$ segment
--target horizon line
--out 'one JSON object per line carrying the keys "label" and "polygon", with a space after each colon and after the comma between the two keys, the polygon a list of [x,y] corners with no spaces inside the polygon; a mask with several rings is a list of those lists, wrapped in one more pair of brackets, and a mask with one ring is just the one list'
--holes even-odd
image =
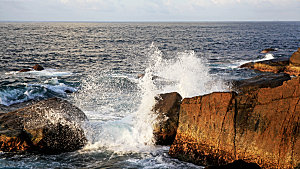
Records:
{"label": "horizon line", "polygon": [[63,21],[55,20],[44,20],[46,21],[38,20],[16,20],[0,20],[0,22],[24,22],[41,23],[45,23],[47,22],[52,23],[56,22],[57,23],[190,23],[209,22],[300,22],[300,20],[205,20],[193,21],[195,20],[187,21],[180,20],[176,21],[169,20],[161,21],[154,21],[156,20],[150,21],[116,21],[85,21],[67,20]]}

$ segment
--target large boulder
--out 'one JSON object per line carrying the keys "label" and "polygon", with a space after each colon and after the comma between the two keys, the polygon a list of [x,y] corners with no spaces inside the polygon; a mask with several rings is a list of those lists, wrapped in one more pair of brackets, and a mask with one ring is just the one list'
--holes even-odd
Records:
{"label": "large boulder", "polygon": [[86,115],[78,108],[66,101],[58,98],[54,98],[42,101],[35,104],[7,113],[0,114],[0,150],[7,152],[35,152],[53,154],[77,150],[84,146],[86,142],[85,134],[81,127],[81,123],[87,120]]}
{"label": "large boulder", "polygon": [[201,165],[224,165],[240,159],[250,163],[256,163],[263,168],[294,168],[300,165],[300,76],[284,82],[281,86],[270,88],[261,88],[247,92],[243,92],[238,94],[230,92],[213,93],[206,95],[183,99],[180,110],[179,117],[179,123],[176,137],[169,151],[170,156],[186,161]]}
{"label": "large boulder", "polygon": [[180,105],[182,98],[178,93],[174,92],[172,93],[161,94],[156,97],[155,96],[156,102],[156,103],[154,107],[153,108],[153,112],[155,112],[157,116],[155,125],[154,126],[154,130],[153,132],[155,141],[157,145],[171,145],[173,142],[175,138],[178,125],[178,122]]}

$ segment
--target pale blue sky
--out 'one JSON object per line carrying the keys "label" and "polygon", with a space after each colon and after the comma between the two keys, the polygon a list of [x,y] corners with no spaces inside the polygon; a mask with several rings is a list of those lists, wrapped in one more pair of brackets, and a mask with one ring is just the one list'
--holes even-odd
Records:
{"label": "pale blue sky", "polygon": [[300,21],[300,0],[0,0],[0,21],[101,21],[185,21],[296,21]]}

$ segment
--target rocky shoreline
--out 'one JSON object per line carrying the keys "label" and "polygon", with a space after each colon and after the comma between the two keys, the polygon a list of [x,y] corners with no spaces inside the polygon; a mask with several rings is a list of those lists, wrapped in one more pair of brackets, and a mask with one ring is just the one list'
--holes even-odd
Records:
{"label": "rocky shoreline", "polygon": [[[288,59],[277,59],[242,65],[241,68],[248,68],[277,73],[264,75],[245,80],[232,81],[232,92],[215,92],[210,94],[188,98],[182,98],[177,92],[161,94],[155,98],[157,102],[152,111],[157,114],[157,122],[154,126],[153,132],[156,144],[161,145],[170,145],[169,155],[177,159],[212,168],[300,168],[300,77],[293,77],[300,75],[300,48]],[[87,143],[81,124],[88,119],[81,110],[68,102],[59,98],[46,99],[48,100],[28,102],[14,108],[1,108],[0,117],[0,151],[11,152],[33,152],[51,154],[78,150]]]}
{"label": "rocky shoreline", "polygon": [[[179,117],[176,135],[168,153],[172,157],[199,165],[212,166],[207,168],[300,168],[300,77],[291,77],[286,74],[287,69],[277,69],[273,71],[274,66],[271,64],[272,72],[280,74],[272,74],[264,75],[245,80],[232,82],[234,91],[230,92],[216,92],[202,96],[198,96],[191,98],[184,98],[180,104],[178,111]],[[288,60],[284,64],[298,68],[296,62]],[[295,56],[299,57],[300,48],[292,55],[295,61]],[[264,64],[268,65],[274,61],[265,61]],[[300,75],[294,72],[289,75]],[[158,119],[161,124],[162,119]]]}

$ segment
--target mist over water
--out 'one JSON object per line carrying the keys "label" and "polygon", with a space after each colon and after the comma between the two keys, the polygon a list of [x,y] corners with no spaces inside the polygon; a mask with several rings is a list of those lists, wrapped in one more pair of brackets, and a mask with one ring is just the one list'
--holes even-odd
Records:
{"label": "mist over water", "polygon": [[[71,102],[85,112],[90,120],[84,126],[85,132],[88,138],[88,145],[81,150],[75,152],[58,155],[9,155],[5,153],[0,154],[0,167],[51,168],[193,168],[200,168],[191,164],[172,159],[167,154],[169,147],[165,146],[154,146],[153,141],[152,127],[155,122],[155,116],[151,110],[155,102],[154,97],[159,93],[177,92],[185,98],[201,95],[217,91],[227,91],[229,87],[226,82],[231,79],[243,79],[255,76],[261,73],[255,71],[238,68],[243,62],[264,60],[289,56],[292,52],[300,46],[299,41],[300,33],[296,28],[300,27],[299,22],[283,23],[121,23],[0,23],[0,30],[0,73],[0,105],[8,105],[33,99],[42,99],[52,97],[61,97]],[[40,72],[36,71],[21,73],[17,71],[24,68],[31,68],[36,62],[44,66],[45,70]],[[278,48],[278,52],[271,54],[260,54],[261,49],[270,47]],[[290,31],[281,31],[286,28]],[[140,74],[144,75],[138,78]]]}

